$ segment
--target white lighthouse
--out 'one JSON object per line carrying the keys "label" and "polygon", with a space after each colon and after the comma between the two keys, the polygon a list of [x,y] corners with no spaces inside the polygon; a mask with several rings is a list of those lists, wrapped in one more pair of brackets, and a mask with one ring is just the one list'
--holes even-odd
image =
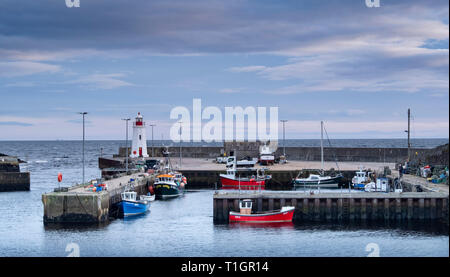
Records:
{"label": "white lighthouse", "polygon": [[141,114],[139,112],[134,123],[133,124],[133,133],[132,146],[130,158],[140,157],[148,157],[147,150],[146,136],[145,127],[145,123]]}

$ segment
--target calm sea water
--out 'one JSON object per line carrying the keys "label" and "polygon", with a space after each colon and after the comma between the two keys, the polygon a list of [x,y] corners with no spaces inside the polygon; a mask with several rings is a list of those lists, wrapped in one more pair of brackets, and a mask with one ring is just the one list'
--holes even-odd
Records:
{"label": "calm sea water", "polygon": [[[183,197],[169,201],[153,201],[149,214],[129,220],[117,219],[104,226],[45,227],[42,219],[43,215],[42,194],[53,190],[57,185],[57,172],[63,172],[63,186],[68,186],[81,181],[81,141],[59,141],[55,142],[33,141],[8,142],[0,140],[0,152],[18,156],[30,162],[21,165],[22,169],[31,171],[31,192],[0,192],[0,256],[67,256],[66,247],[72,243],[79,245],[80,256],[365,256],[369,254],[366,250],[366,246],[371,243],[378,244],[380,256],[449,256],[449,243],[448,230],[439,226],[358,226],[336,225],[305,225],[274,228],[239,227],[226,225],[214,225],[212,215],[212,190],[190,191]],[[86,141],[86,180],[100,176],[97,161],[101,147],[104,154],[114,154],[123,142],[117,141]],[[375,144],[390,147],[397,142],[389,140],[371,140],[371,147]],[[422,141],[422,147],[432,147],[449,141],[443,140]],[[357,147],[368,143],[360,140],[346,140],[342,144]],[[313,145],[319,141],[312,141]]]}

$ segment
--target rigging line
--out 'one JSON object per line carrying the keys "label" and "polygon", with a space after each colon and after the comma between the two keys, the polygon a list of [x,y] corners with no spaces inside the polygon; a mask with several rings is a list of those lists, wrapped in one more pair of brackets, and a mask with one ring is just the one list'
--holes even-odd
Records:
{"label": "rigging line", "polygon": [[[337,160],[336,154],[333,150],[333,155],[335,162],[337,168],[339,173],[340,173],[340,170]],[[327,141],[328,141],[330,147],[332,146],[327,132],[325,126],[323,127],[325,132],[325,133],[327,137]]]}

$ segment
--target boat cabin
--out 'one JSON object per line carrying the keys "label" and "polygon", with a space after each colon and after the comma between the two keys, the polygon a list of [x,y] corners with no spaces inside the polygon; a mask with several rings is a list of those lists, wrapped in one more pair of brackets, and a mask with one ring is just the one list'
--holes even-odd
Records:
{"label": "boat cabin", "polygon": [[172,182],[174,180],[174,176],[169,174],[165,174],[161,175],[158,175],[155,181],[156,182]]}
{"label": "boat cabin", "polygon": [[270,176],[266,175],[265,173],[265,169],[263,168],[258,169],[252,168],[244,168],[234,169],[228,168],[225,174],[234,177],[239,177],[242,179],[253,179],[257,180],[270,179]]}
{"label": "boat cabin", "polygon": [[121,193],[122,200],[125,201],[136,201],[136,199],[137,193],[133,191],[128,191]]}
{"label": "boat cabin", "polygon": [[240,212],[240,214],[251,214],[252,208],[252,200],[248,199],[243,199],[245,200],[241,200],[239,204]]}

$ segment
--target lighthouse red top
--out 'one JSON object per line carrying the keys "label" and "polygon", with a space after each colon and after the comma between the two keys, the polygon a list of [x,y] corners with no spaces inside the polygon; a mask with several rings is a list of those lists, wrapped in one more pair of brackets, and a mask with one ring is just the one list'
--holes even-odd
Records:
{"label": "lighthouse red top", "polygon": [[143,126],[143,118],[141,114],[139,113],[141,112],[138,112],[138,116],[136,117],[135,126]]}

